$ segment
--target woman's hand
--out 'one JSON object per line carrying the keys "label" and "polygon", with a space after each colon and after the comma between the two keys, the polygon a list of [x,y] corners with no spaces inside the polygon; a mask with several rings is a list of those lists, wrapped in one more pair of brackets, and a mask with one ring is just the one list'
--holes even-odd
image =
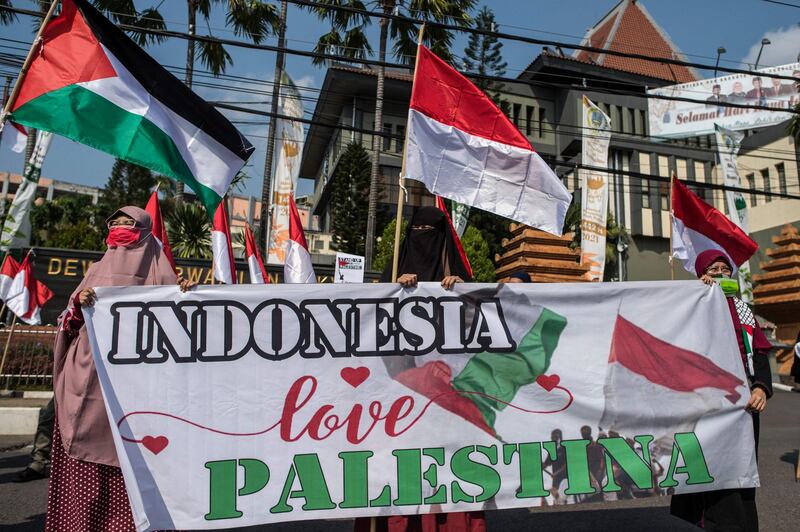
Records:
{"label": "woman's hand", "polygon": [[446,289],[452,289],[456,283],[464,283],[463,279],[458,276],[451,275],[444,278],[441,283],[441,286]]}
{"label": "woman's hand", "polygon": [[750,412],[763,412],[765,408],[767,401],[766,394],[764,390],[757,387],[752,390],[750,399],[746,406],[746,410]]}
{"label": "woman's hand", "polygon": [[709,285],[714,285],[715,283],[714,279],[705,273],[700,279],[704,284]]}
{"label": "woman's hand", "polygon": [[396,280],[400,285],[405,288],[409,288],[416,287],[418,282],[416,274],[403,274]]}
{"label": "woman's hand", "polygon": [[197,286],[197,282],[190,281],[182,276],[177,276],[177,283],[179,287],[181,292],[186,292],[192,289]]}
{"label": "woman's hand", "polygon": [[91,288],[86,288],[79,293],[78,298],[81,307],[85,306],[89,307],[93,306],[97,298],[95,291]]}

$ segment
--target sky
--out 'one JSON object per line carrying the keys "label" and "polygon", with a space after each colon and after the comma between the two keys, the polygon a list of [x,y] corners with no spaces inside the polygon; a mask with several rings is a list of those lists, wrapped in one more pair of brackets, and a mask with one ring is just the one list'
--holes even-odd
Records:
{"label": "sky", "polygon": [[[755,62],[762,38],[768,38],[772,44],[765,47],[759,65],[763,67],[795,62],[800,52],[800,8],[756,0],[646,0],[640,1],[690,61],[713,65],[718,46],[727,49],[719,65],[746,69]],[[501,32],[578,44],[586,31],[617,4],[615,0],[495,0],[478,3],[491,7]],[[215,80],[200,73],[194,79],[207,86],[195,88],[207,100],[234,102],[256,109],[268,111],[275,60],[274,52],[227,47],[235,63],[225,73],[249,80]],[[56,137],[44,162],[42,175],[59,180],[94,186],[104,186],[114,162],[112,157],[66,139]],[[223,111],[250,140],[257,149],[244,169],[250,177],[238,193],[259,196],[262,186],[267,127],[267,118]],[[290,3],[287,19],[287,47],[310,51],[319,36],[327,32],[326,25],[307,12]],[[316,93],[324,78],[324,67],[314,67],[310,59],[290,54],[286,60],[286,69],[299,87],[310,89],[304,92],[307,117],[312,112]],[[508,64],[506,76],[515,77],[542,51],[540,46],[504,40],[503,57]],[[13,25],[0,28],[0,54],[25,54],[25,45],[1,39],[32,40],[32,18],[21,15]],[[185,0],[135,0],[138,10],[159,6],[170,30],[187,31]],[[169,38],[162,44],[149,47],[148,51],[164,66],[182,67],[185,62],[187,41]],[[224,11],[216,7],[208,24],[198,18],[198,33],[239,40],[225,25]],[[22,173],[23,157],[6,148],[0,150],[0,172]],[[462,33],[456,39],[453,49],[457,56],[462,56],[468,38]],[[313,182],[301,178],[297,196],[313,191]],[[367,29],[373,49],[377,49],[377,21]],[[35,9],[34,0],[12,0],[16,7]],[[3,78],[13,70],[0,65]],[[265,44],[277,44],[277,37],[270,37]],[[701,71],[701,75],[712,77],[712,71]],[[242,93],[243,88],[257,94]]]}

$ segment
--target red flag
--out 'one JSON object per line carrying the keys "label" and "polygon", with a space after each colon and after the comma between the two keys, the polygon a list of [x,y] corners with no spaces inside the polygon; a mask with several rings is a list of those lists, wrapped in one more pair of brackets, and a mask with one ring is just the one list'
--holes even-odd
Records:
{"label": "red flag", "polygon": [[249,269],[251,284],[267,284],[270,282],[266,271],[257,245],[252,230],[248,224],[245,228],[245,242],[246,256]]}
{"label": "red flag", "polygon": [[212,246],[214,273],[215,279],[226,284],[236,284],[236,273],[227,214],[226,203],[223,199],[220,203],[215,212],[212,229]]}
{"label": "red flag", "polygon": [[11,285],[21,266],[10,254],[7,254],[0,269],[0,298],[4,301],[15,294],[11,292]]}
{"label": "red flag", "polygon": [[443,199],[441,196],[436,196],[436,203],[438,208],[445,214],[450,231],[456,243],[457,249],[462,262],[470,278],[473,278],[473,272],[468,258],[463,248],[462,244],[454,227],[450,216]]}
{"label": "red flag", "polygon": [[11,291],[15,295],[11,296],[7,302],[7,307],[23,321],[31,325],[41,324],[40,312],[43,305],[54,296],[52,291],[43,284],[35,279],[31,259],[31,253],[28,253],[13,281]]}
{"label": "red flag", "polygon": [[284,283],[316,283],[316,278],[298,210],[292,193],[289,197],[290,220],[289,227],[289,239],[286,257],[284,264]]}
{"label": "red flag", "polygon": [[692,192],[679,179],[674,179],[672,189],[672,208],[673,212],[672,227],[673,233],[672,252],[673,256],[682,260],[686,270],[695,273],[695,262],[698,255],[704,251],[711,249],[717,250],[726,255],[735,269],[746,261],[758,250],[758,245],[739,227],[718,210],[709,205]]}
{"label": "red flag", "polygon": [[157,240],[174,271],[177,273],[175,261],[171,250],[165,225],[162,216],[158,199],[158,195],[157,190],[152,193],[145,210],[150,215],[152,223],[152,231],[153,237]]}

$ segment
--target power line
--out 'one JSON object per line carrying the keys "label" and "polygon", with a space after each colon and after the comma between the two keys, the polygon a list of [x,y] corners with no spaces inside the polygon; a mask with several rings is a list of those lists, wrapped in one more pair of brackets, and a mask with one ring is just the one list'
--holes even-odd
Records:
{"label": "power line", "polygon": [[796,8],[800,8],[800,5],[776,0],[762,0],[765,2],[775,4],[792,7]]}

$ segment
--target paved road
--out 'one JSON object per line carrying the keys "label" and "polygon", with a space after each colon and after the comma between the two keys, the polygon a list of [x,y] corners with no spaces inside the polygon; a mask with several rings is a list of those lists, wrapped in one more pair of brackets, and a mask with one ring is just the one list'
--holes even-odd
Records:
{"label": "paved road", "polygon": [[[762,488],[758,490],[758,503],[762,530],[772,532],[795,532],[800,524],[800,483],[794,482],[794,472],[800,440],[800,393],[776,391],[762,420],[762,436],[759,459]],[[689,532],[696,529],[668,515],[668,497],[541,509],[533,513],[523,509],[488,512],[488,527],[490,531],[557,530],[604,532],[618,532],[622,530],[645,530],[655,532]],[[0,532],[10,531],[19,532],[37,531],[43,529],[46,504],[47,481],[43,480],[24,484],[15,484],[11,482],[15,472],[24,467],[27,461],[28,448],[0,452]],[[344,532],[352,530],[352,521],[309,521],[257,527],[242,530],[270,532],[309,532],[313,531]],[[4,441],[0,437],[0,449],[13,448],[18,441]]]}

